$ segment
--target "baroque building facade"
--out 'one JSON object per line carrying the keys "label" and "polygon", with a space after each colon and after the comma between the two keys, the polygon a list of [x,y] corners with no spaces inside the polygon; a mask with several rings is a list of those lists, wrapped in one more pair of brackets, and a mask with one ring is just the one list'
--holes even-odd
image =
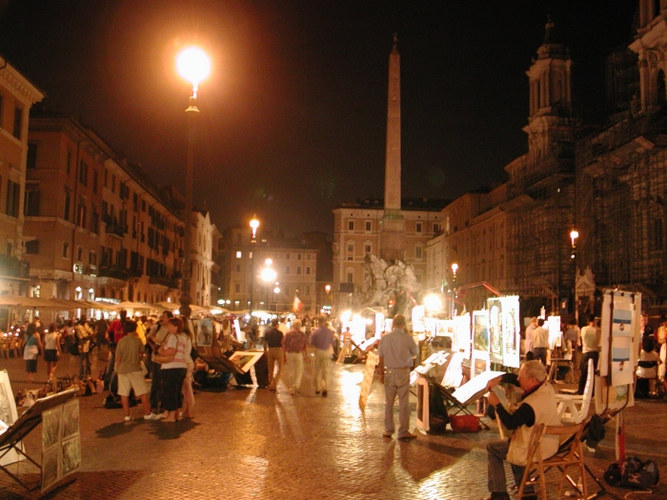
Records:
{"label": "baroque building facade", "polygon": [[28,280],[28,269],[23,259],[24,249],[23,234],[24,226],[25,182],[28,153],[28,135],[29,113],[32,105],[42,100],[45,95],[31,83],[15,68],[0,56],[0,242],[0,293],[20,294],[25,292]]}

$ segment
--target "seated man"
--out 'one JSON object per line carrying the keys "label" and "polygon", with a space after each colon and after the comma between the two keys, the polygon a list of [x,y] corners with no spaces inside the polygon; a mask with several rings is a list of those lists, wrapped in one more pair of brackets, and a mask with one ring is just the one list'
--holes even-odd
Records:
{"label": "seated man", "polygon": [[[513,413],[507,411],[493,392],[489,394],[488,401],[494,408],[503,425],[514,432],[509,440],[493,441],[487,445],[488,457],[488,487],[493,500],[500,499],[509,500],[506,485],[505,471],[503,461],[507,460],[510,464],[515,478],[515,484],[519,486],[527,461],[527,453],[533,426],[540,423],[549,426],[560,425],[554,389],[546,380],[547,374],[544,365],[538,360],[524,362],[519,371],[518,381],[523,391],[522,402]],[[555,454],[558,448],[558,437],[545,435],[542,440],[540,449],[542,458],[547,458]],[[489,382],[488,389],[493,389],[500,381],[500,377]],[[523,498],[538,498],[535,496]]]}

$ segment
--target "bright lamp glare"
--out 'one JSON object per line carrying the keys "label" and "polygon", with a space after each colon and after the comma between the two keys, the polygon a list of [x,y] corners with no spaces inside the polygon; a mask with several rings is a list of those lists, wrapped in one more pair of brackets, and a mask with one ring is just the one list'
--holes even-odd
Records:
{"label": "bright lamp glare", "polygon": [[176,63],[179,74],[187,81],[191,83],[196,88],[200,82],[207,78],[210,73],[211,67],[210,60],[206,53],[201,49],[197,47],[188,47],[179,53]]}
{"label": "bright lamp glare", "polygon": [[426,308],[430,311],[434,312],[442,310],[442,304],[440,298],[437,296],[432,294],[424,297],[424,304]]}

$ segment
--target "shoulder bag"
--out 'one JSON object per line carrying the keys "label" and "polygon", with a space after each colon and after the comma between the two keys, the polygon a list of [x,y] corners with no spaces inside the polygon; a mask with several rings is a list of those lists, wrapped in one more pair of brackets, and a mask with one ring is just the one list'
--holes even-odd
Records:
{"label": "shoulder bag", "polygon": [[168,340],[170,335],[167,335],[162,343],[160,348],[157,352],[153,354],[153,362],[160,364],[164,364],[172,362],[174,360],[176,353],[178,349],[178,344],[172,355],[164,354],[162,351],[162,346],[166,346]]}

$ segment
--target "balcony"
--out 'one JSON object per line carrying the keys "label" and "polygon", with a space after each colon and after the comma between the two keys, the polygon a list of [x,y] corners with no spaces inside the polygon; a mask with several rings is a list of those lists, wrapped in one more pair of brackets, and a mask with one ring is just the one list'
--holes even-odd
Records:
{"label": "balcony", "polygon": [[104,267],[100,267],[98,274],[99,277],[108,277],[121,280],[127,280],[129,277],[129,273],[126,269],[115,266],[106,267],[102,266]]}
{"label": "balcony", "polygon": [[153,284],[157,284],[165,286],[169,288],[178,289],[180,285],[180,273],[175,273],[171,276],[149,276],[149,283]]}
{"label": "balcony", "polygon": [[29,263],[18,259],[17,258],[0,254],[0,275],[8,277],[21,278],[27,278],[29,274]]}

